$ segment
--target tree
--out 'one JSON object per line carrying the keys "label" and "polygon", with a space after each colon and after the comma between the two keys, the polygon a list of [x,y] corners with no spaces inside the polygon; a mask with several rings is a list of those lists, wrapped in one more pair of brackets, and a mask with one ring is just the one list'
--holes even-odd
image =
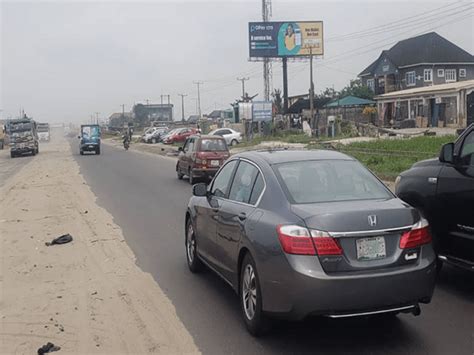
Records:
{"label": "tree", "polygon": [[273,99],[273,104],[275,111],[276,114],[280,114],[283,113],[283,103],[281,95],[281,90],[279,89],[274,89],[273,93],[271,95]]}
{"label": "tree", "polygon": [[374,96],[374,92],[366,86],[361,83],[363,82],[359,79],[353,79],[355,80],[351,80],[349,85],[342,89],[339,93],[339,97],[341,98],[347,96],[353,96],[366,99],[372,100]]}

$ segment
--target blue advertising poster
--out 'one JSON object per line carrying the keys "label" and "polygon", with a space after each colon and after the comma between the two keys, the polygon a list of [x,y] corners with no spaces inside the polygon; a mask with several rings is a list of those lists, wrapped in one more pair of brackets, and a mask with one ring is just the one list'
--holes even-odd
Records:
{"label": "blue advertising poster", "polygon": [[307,56],[310,54],[310,48],[314,55],[323,55],[323,22],[253,22],[249,23],[249,55],[253,58],[276,57]]}
{"label": "blue advertising poster", "polygon": [[272,121],[272,102],[270,101],[254,101],[252,104],[252,110],[253,122],[267,122]]}

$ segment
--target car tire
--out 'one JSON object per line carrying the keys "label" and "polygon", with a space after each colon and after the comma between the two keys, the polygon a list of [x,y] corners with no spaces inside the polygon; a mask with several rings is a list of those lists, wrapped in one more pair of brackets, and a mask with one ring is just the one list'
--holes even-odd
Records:
{"label": "car tire", "polygon": [[190,185],[194,185],[196,183],[196,179],[193,177],[193,173],[191,169],[188,172],[189,181]]}
{"label": "car tire", "polygon": [[15,158],[17,156],[12,152],[10,152],[10,154],[11,158]]}
{"label": "car tire", "polygon": [[36,149],[34,149],[31,151],[31,155],[34,156],[36,155]]}
{"label": "car tire", "polygon": [[184,174],[181,173],[179,167],[179,163],[177,163],[176,167],[176,171],[178,180],[182,180],[184,175]]}
{"label": "car tire", "polygon": [[80,155],[84,155],[84,153],[81,149],[80,151]]}
{"label": "car tire", "polygon": [[236,146],[238,143],[239,142],[235,139],[234,138],[231,142],[231,146]]}
{"label": "car tire", "polygon": [[39,154],[39,145],[36,149],[36,154]]}
{"label": "car tire", "polygon": [[100,148],[96,149],[96,154],[99,155],[101,154]]}
{"label": "car tire", "polygon": [[240,279],[239,295],[242,314],[246,327],[250,334],[257,337],[268,331],[269,323],[267,318],[264,314],[262,308],[262,298],[261,289],[255,262],[250,254],[248,252],[244,258],[241,266]]}
{"label": "car tire", "polygon": [[151,141],[152,144],[156,144],[157,142],[157,141],[154,137]]}
{"label": "car tire", "polygon": [[186,254],[186,258],[189,270],[193,273],[196,273],[202,270],[203,265],[197,254],[197,245],[195,236],[194,227],[190,218],[186,222],[185,240]]}

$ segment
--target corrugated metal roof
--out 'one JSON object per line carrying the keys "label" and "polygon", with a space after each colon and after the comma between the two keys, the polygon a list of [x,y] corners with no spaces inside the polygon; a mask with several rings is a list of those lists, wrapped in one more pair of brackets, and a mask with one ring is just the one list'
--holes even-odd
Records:
{"label": "corrugated metal roof", "polygon": [[444,84],[434,85],[426,87],[422,87],[416,88],[397,91],[379,95],[375,97],[376,100],[380,100],[389,98],[393,98],[411,96],[427,94],[443,93],[454,92],[458,91],[462,89],[474,89],[474,80],[469,80],[465,81],[462,81]]}
{"label": "corrugated metal roof", "polygon": [[334,100],[328,103],[324,106],[325,108],[351,106],[359,106],[375,104],[375,101],[365,99],[353,96],[347,96],[338,100]]}

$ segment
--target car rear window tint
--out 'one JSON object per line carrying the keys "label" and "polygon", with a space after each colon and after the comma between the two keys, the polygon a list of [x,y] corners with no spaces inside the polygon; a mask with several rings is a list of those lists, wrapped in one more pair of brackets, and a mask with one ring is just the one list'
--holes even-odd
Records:
{"label": "car rear window tint", "polygon": [[200,150],[203,151],[226,151],[227,147],[225,141],[221,139],[202,139],[201,142],[201,146]]}

